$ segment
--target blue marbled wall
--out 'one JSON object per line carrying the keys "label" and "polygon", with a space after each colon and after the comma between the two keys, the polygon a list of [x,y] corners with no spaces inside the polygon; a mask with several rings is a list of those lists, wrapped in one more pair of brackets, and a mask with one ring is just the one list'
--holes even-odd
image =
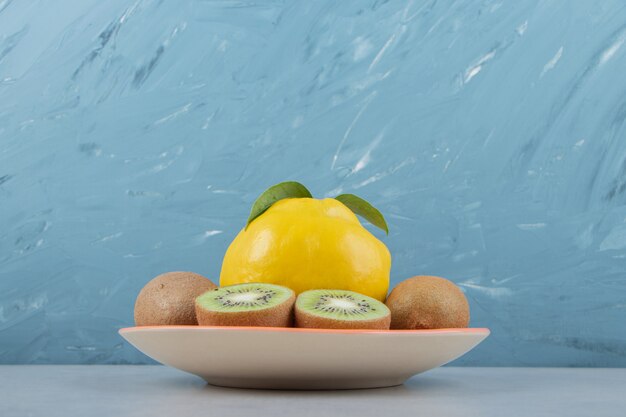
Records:
{"label": "blue marbled wall", "polygon": [[149,278],[164,271],[187,268],[217,279],[222,255],[247,216],[251,202],[264,187],[288,178],[303,181],[318,197],[351,191],[372,200],[386,214],[392,231],[384,240],[393,252],[393,282],[420,273],[443,275],[460,284],[471,301],[473,326],[489,326],[494,333],[486,343],[456,364],[494,365],[626,366],[626,7],[623,1],[274,1],[0,1],[0,363],[142,363],[148,360],[120,339],[115,330],[131,324],[134,296]]}

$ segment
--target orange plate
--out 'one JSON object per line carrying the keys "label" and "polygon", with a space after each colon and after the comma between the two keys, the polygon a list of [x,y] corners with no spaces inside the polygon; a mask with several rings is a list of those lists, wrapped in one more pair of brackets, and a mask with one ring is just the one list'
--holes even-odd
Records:
{"label": "orange plate", "polygon": [[288,389],[348,389],[381,387],[398,385],[414,375],[450,362],[472,349],[489,335],[490,331],[485,328],[436,329],[430,330],[352,330],[257,327],[166,326],[145,326],[120,329],[120,334],[135,347],[158,362],[198,375],[214,385],[249,388]]}

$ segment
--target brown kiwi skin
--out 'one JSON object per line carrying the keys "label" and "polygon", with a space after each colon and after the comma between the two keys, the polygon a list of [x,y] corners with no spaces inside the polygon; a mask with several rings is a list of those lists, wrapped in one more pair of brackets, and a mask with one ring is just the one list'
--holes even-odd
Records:
{"label": "brown kiwi skin", "polygon": [[331,329],[360,329],[383,330],[389,330],[391,321],[391,315],[387,314],[386,316],[370,320],[340,320],[317,316],[301,309],[296,306],[295,311],[295,326],[302,328]]}
{"label": "brown kiwi skin", "polygon": [[136,298],[134,310],[134,318],[136,326],[183,325],[198,325],[195,314],[195,298],[202,293],[218,287],[205,276],[191,272],[175,271],[162,274],[149,281],[142,289]]}
{"label": "brown kiwi skin", "polygon": [[291,327],[293,324],[293,310],[296,297],[292,290],[291,297],[279,304],[265,309],[252,311],[234,312],[218,312],[205,309],[196,301],[195,304],[195,310],[198,324],[202,326],[226,326],[249,327]]}
{"label": "brown kiwi skin", "polygon": [[452,282],[444,278],[432,276],[417,276],[405,280],[396,286],[387,298],[386,305],[391,311],[391,329],[430,329],[453,328],[468,328],[470,318],[469,305],[464,293]]}

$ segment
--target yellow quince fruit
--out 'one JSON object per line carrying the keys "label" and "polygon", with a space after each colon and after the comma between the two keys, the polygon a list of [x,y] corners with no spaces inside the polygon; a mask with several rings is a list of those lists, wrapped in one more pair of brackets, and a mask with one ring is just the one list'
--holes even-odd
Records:
{"label": "yellow quince fruit", "polygon": [[387,226],[382,214],[367,202],[351,194],[344,194],[335,198],[313,199],[305,187],[295,182],[285,182],[270,188],[258,198],[254,205],[247,225],[236,237],[228,248],[224,257],[220,277],[220,286],[254,282],[264,282],[286,286],[298,293],[312,289],[338,289],[354,291],[384,301],[388,292],[391,261],[390,252],[384,244],[360,224],[355,212],[387,232]]}

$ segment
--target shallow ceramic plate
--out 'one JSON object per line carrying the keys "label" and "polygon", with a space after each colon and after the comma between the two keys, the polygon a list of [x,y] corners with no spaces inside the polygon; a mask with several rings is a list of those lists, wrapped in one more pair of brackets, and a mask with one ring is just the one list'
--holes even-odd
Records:
{"label": "shallow ceramic plate", "polygon": [[380,331],[364,330],[328,330],[289,328],[178,326],[149,326],[120,329],[120,334],[139,350],[159,362],[202,377],[210,384],[231,387],[277,389],[349,389],[382,387],[399,385],[415,374],[440,366],[457,358],[473,348],[489,335],[489,330],[480,328],[460,329]]}

